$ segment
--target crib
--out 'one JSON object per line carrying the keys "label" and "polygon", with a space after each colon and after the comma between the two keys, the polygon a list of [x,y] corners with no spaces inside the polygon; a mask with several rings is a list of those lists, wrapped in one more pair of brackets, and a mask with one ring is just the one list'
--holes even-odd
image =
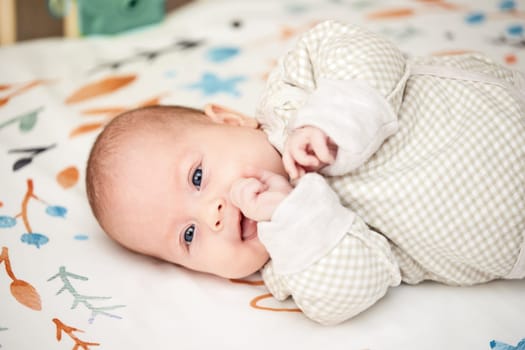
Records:
{"label": "crib", "polygon": [[298,35],[324,19],[336,19],[368,28],[394,41],[407,56],[456,54],[478,51],[513,69],[525,71],[525,3],[511,0],[478,1],[472,0],[202,0],[192,1],[169,12],[161,22],[110,35],[79,35],[74,17],[65,20],[64,36],[16,42],[10,1],[1,0],[0,97],[0,340],[1,349],[317,349],[525,349],[525,280],[500,281],[469,287],[450,287],[431,282],[393,288],[384,299],[362,314],[339,325],[327,327],[312,322],[303,315],[291,299],[281,303],[271,297],[257,274],[241,280],[227,280],[195,272],[123,249],[106,236],[96,222],[87,203],[84,184],[85,166],[91,145],[106,123],[118,114],[131,108],[160,104],[180,104],[200,108],[211,102],[229,106],[252,116],[266,79],[278,59],[294,42]]}

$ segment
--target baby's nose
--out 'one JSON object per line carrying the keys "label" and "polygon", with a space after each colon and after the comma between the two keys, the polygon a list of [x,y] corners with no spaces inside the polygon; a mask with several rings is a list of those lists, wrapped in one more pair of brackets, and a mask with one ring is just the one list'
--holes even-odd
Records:
{"label": "baby's nose", "polygon": [[224,199],[220,198],[214,200],[208,205],[204,214],[205,218],[204,219],[210,228],[214,231],[218,231],[222,229],[224,225],[224,211],[226,203]]}

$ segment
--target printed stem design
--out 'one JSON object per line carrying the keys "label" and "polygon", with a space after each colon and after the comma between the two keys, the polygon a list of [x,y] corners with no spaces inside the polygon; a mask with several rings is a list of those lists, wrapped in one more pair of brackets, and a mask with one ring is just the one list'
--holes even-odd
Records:
{"label": "printed stem design", "polygon": [[92,323],[99,314],[113,318],[121,319],[123,317],[107,312],[115,309],[125,307],[125,305],[121,305],[103,306],[99,307],[92,304],[89,300],[107,300],[112,298],[110,297],[88,296],[80,294],[73,286],[70,279],[75,279],[83,281],[87,281],[89,278],[68,272],[64,266],[61,266],[58,273],[48,279],[48,282],[58,278],[62,281],[63,287],[55,294],[58,295],[65,291],[72,295],[74,299],[71,309],[75,309],[80,304],[84,305],[89,310],[91,310],[91,316],[88,321]]}
{"label": "printed stem design", "polygon": [[56,326],[56,335],[57,341],[61,341],[62,337],[62,333],[67,334],[75,343],[73,350],[83,349],[88,350],[90,346],[99,346],[99,343],[87,342],[80,339],[73,332],[83,332],[82,330],[69,326],[65,324],[57,318],[53,318],[52,321]]}
{"label": "printed stem design", "polygon": [[40,199],[34,195],[34,189],[33,180],[28,178],[27,183],[27,189],[26,193],[22,202],[22,212],[17,215],[16,214],[16,218],[21,216],[25,227],[28,233],[32,233],[33,232],[30,225],[28,217],[28,209],[27,211],[29,200],[32,198],[38,200]]}
{"label": "printed stem design", "polygon": [[8,103],[12,98],[25,92],[35,87],[47,82],[48,81],[42,80],[34,80],[22,85],[21,87],[7,95],[8,96],[2,97],[0,99],[0,107]]}
{"label": "printed stem design", "polygon": [[[258,302],[264,299],[270,298],[273,296],[269,293],[265,293],[257,296],[250,301],[250,306],[255,309],[268,311],[279,312],[301,312],[301,310],[297,308],[275,308],[262,306],[258,305]],[[264,285],[264,281],[260,280],[253,281],[240,279],[230,279],[231,282],[239,284],[245,284],[249,285],[256,286]]]}
{"label": "printed stem design", "polygon": [[301,312],[301,310],[297,308],[275,308],[262,306],[258,305],[258,302],[264,299],[271,298],[272,298],[272,294],[268,293],[264,294],[262,294],[254,298],[250,301],[250,306],[256,309],[269,311],[278,312]]}
{"label": "printed stem design", "polygon": [[0,256],[0,263],[4,262],[5,266],[5,270],[7,274],[11,279],[12,281],[16,280],[16,278],[12,270],[10,260],[8,254],[8,248],[6,247],[2,247],[2,250]]}
{"label": "printed stem design", "polygon": [[22,132],[26,132],[32,129],[36,123],[38,114],[45,108],[40,106],[39,108],[23,114],[14,117],[0,124],[0,129],[15,123],[19,123],[19,127]]}

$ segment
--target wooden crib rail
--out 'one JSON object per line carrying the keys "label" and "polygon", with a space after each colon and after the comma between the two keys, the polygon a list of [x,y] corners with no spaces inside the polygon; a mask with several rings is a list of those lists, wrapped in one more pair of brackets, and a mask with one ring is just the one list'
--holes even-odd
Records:
{"label": "wooden crib rail", "polygon": [[15,0],[0,0],[0,45],[10,44],[16,42],[16,13]]}
{"label": "wooden crib rail", "polygon": [[18,41],[49,36],[58,36],[75,37],[79,35],[78,24],[78,17],[76,7],[76,2],[72,1],[69,5],[70,10],[67,16],[63,19],[57,19],[52,17],[48,12],[45,0],[0,0],[0,45],[12,44]]}

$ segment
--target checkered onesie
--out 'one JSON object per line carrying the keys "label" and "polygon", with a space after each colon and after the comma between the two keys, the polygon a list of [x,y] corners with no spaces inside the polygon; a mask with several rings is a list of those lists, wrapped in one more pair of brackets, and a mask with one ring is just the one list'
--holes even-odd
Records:
{"label": "checkered onesie", "polygon": [[389,287],[404,283],[415,284],[426,279],[453,285],[471,285],[499,278],[523,278],[525,274],[525,80],[522,74],[498,65],[479,53],[446,57],[407,58],[390,42],[361,28],[327,20],[304,34],[271,74],[255,115],[274,146],[282,152],[287,137],[294,129],[311,124],[324,131],[338,146],[336,162],[320,172],[304,175],[291,194],[278,206],[271,221],[258,223],[259,237],[272,258],[261,271],[266,285],[277,299],[282,300],[290,296],[309,318],[324,324],[339,323],[363,311],[384,295]]}

